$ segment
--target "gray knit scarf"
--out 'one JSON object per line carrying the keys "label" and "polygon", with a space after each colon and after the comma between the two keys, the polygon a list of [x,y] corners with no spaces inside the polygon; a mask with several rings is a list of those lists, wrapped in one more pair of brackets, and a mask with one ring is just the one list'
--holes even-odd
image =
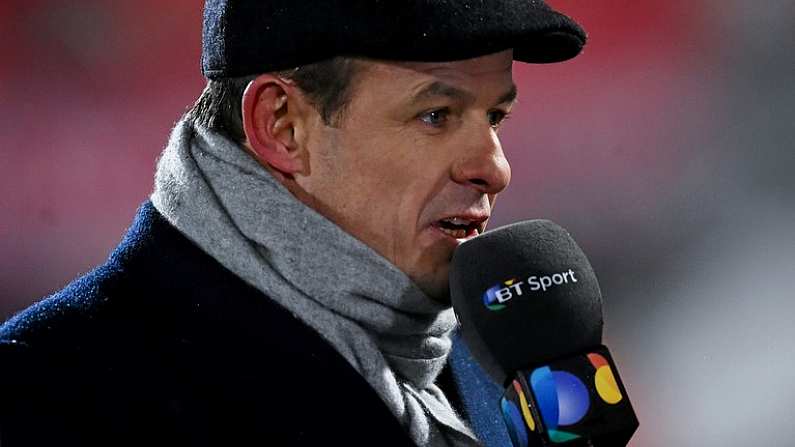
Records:
{"label": "gray knit scarf", "polygon": [[478,446],[475,436],[456,414],[443,393],[434,383],[444,365],[451,346],[450,334],[456,324],[452,310],[433,301],[423,294],[408,277],[380,255],[295,198],[239,145],[217,134],[182,121],[175,128],[158,164],[152,201],[157,210],[174,226],[225,267],[287,309],[319,333],[352,365],[376,391],[419,446]]}

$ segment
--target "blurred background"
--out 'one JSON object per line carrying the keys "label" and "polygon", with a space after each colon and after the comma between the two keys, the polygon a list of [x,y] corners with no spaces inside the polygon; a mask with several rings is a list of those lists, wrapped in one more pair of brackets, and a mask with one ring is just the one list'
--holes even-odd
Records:
{"label": "blurred background", "polygon": [[[521,102],[504,128],[503,143],[513,167],[513,183],[500,199],[493,221],[499,225],[526,218],[547,217],[567,227],[592,260],[605,296],[606,336],[642,424],[632,446],[791,446],[795,437],[791,405],[795,398],[795,292],[788,281],[795,278],[795,149],[793,138],[795,111],[795,2],[730,0],[643,2],[624,0],[557,0],[549,2],[581,22],[591,35],[583,56],[558,65],[514,65]],[[199,69],[201,11],[196,0],[80,1],[7,0],[0,3],[0,321],[102,262],[119,240],[141,202],[151,193],[154,164],[174,123],[199,94],[204,84]]]}

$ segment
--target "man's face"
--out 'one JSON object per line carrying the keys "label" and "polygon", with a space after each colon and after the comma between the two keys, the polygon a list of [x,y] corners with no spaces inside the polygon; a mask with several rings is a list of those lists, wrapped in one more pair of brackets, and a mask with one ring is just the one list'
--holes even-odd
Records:
{"label": "man's face", "polygon": [[448,303],[448,269],[452,254],[457,245],[483,231],[497,195],[510,181],[510,167],[504,156],[497,133],[500,123],[510,110],[517,93],[512,78],[512,54],[510,50],[469,60],[443,63],[406,63],[366,61],[354,84],[351,99],[337,127],[324,126],[320,121],[308,128],[306,135],[310,172],[296,179],[311,206],[375,250],[404,272],[429,296]]}

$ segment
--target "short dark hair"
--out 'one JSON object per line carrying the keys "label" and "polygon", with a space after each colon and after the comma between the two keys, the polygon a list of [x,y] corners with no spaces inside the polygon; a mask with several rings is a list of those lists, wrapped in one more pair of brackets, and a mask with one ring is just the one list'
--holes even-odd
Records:
{"label": "short dark hair", "polygon": [[[273,73],[278,76],[293,81],[308,97],[327,125],[337,126],[341,121],[345,108],[349,103],[354,79],[360,70],[361,65],[351,58],[339,56],[334,58],[284,71]],[[229,78],[208,81],[201,95],[187,113],[187,118],[194,123],[222,134],[240,143],[245,141],[242,119],[242,96],[247,86],[257,75]]]}

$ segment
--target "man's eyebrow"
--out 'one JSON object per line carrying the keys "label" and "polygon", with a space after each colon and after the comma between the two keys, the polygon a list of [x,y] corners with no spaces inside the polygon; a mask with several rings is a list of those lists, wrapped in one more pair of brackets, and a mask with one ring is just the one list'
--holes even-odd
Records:
{"label": "man's eyebrow", "polygon": [[497,104],[512,103],[517,99],[518,94],[518,90],[516,84],[512,84],[510,89],[498,99]]}
{"label": "man's eyebrow", "polygon": [[[437,97],[443,97],[464,102],[474,102],[476,99],[475,95],[467,91],[445,83],[440,81],[435,81],[418,91],[411,99],[411,103],[415,104]],[[516,85],[512,84],[509,90],[498,99],[496,104],[512,103],[516,100],[518,93]]]}
{"label": "man's eyebrow", "polygon": [[474,102],[476,98],[472,93],[439,81],[435,81],[418,91],[411,99],[411,103],[419,103],[437,97],[443,97],[464,102]]}

